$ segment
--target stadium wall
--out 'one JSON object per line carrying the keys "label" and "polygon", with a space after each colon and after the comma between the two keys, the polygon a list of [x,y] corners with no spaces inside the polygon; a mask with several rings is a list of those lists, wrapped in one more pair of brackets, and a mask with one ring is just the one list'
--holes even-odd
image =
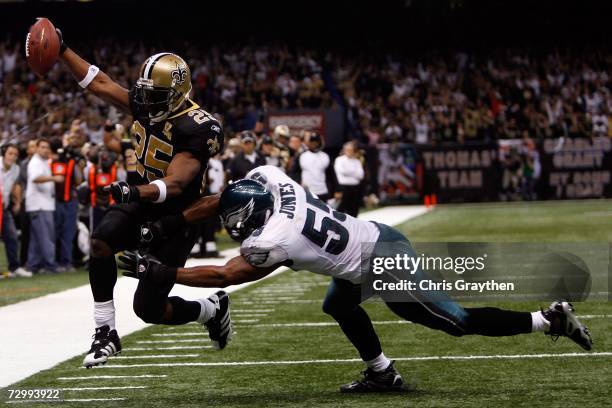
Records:
{"label": "stadium wall", "polygon": [[421,200],[427,196],[435,195],[438,203],[495,201],[499,200],[578,199],[612,197],[612,140],[606,137],[588,138],[555,138],[536,142],[520,139],[501,140],[493,142],[436,145],[386,144],[378,146],[379,169],[376,178],[380,197],[383,202],[403,202]]}

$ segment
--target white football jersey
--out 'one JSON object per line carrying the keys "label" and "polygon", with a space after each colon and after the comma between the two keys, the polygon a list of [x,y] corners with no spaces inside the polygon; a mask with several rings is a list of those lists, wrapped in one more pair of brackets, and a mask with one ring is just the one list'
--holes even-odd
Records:
{"label": "white football jersey", "polygon": [[260,166],[250,171],[245,178],[260,181],[275,196],[275,209],[265,225],[252,233],[241,245],[241,253],[250,264],[257,267],[267,267],[283,263],[295,270],[306,270],[347,280],[356,283],[360,282],[361,243],[366,242],[375,242],[379,236],[379,228],[371,222],[359,220],[346,214],[337,212],[303,188],[275,166]]}

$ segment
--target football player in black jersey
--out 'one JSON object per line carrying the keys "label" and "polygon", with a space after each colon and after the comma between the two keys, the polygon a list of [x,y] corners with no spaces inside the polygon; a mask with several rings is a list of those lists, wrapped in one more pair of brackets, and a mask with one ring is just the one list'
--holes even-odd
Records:
{"label": "football player in black jersey", "polygon": [[[143,62],[136,85],[129,91],[114,81],[106,74],[86,61],[65,45],[62,39],[60,58],[82,87],[133,117],[132,135],[137,162],[136,171],[129,182],[114,182],[108,188],[116,204],[110,208],[92,234],[89,278],[94,300],[94,317],[96,325],[94,341],[83,362],[85,368],[105,363],[109,357],[121,351],[121,345],[115,327],[115,311],[113,301],[113,289],[117,280],[116,252],[137,247],[140,241],[140,224],[153,221],[165,215],[180,212],[199,198],[208,160],[223,149],[223,131],[218,121],[189,98],[191,87],[191,76],[189,68],[183,59],[174,54],[166,52],[155,54]],[[135,313],[147,323],[178,325],[196,321],[206,326],[214,345],[222,349],[231,335],[229,316],[229,300],[225,292],[220,292],[206,299],[187,301],[179,297],[167,297],[173,286],[156,282],[138,284],[133,303]],[[149,251],[166,264],[177,266],[183,266],[195,241],[196,230],[189,228],[150,246]]]}

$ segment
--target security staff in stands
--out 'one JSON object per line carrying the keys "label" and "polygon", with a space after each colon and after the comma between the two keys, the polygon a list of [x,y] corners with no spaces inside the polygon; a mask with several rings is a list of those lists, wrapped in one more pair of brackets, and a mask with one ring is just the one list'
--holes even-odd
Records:
{"label": "security staff in stands", "polygon": [[74,271],[73,260],[73,253],[74,241],[77,231],[78,203],[77,199],[76,188],[82,181],[81,163],[79,163],[83,158],[78,154],[68,147],[64,148],[61,139],[57,138],[53,138],[50,142],[52,151],[51,170],[53,176],[62,176],[64,181],[55,183],[55,211],[54,215],[56,239],[57,257],[57,272]]}

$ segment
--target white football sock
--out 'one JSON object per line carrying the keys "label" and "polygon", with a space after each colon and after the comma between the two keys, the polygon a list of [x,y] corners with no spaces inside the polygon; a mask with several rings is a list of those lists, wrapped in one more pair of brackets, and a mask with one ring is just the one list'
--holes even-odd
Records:
{"label": "white football sock", "polygon": [[537,311],[539,312],[533,312],[531,313],[532,321],[532,332],[535,332],[544,331],[548,330],[550,326],[550,322],[544,318],[544,317],[541,311]]}
{"label": "white football sock", "polygon": [[208,241],[210,242],[206,242],[205,247],[206,251],[208,252],[212,252],[217,251],[217,249],[216,242],[212,241]]}
{"label": "white football sock", "polygon": [[381,354],[377,357],[371,360],[367,361],[366,362],[367,366],[374,371],[379,372],[383,371],[387,368],[388,368],[391,363],[391,362],[381,351]]}
{"label": "white football sock", "polygon": [[208,299],[197,299],[201,306],[200,316],[197,318],[197,322],[203,324],[215,316],[216,312],[216,306],[213,302]]}
{"label": "white football sock", "polygon": [[114,302],[111,298],[111,300],[104,302],[94,302],[94,317],[96,328],[107,324],[110,328],[110,330],[115,330],[115,311]]}

